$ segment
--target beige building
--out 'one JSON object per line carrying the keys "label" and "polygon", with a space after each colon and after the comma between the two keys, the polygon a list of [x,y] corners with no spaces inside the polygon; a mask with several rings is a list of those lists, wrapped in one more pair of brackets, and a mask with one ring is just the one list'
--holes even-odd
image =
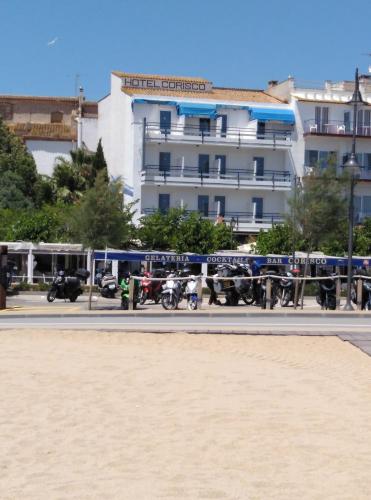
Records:
{"label": "beige building", "polygon": [[25,143],[29,151],[33,154],[39,173],[50,175],[53,170],[56,158],[60,156],[68,158],[70,151],[76,148],[78,144],[90,150],[94,150],[97,142],[97,119],[98,111],[96,102],[85,101],[81,93],[81,97],[53,97],[0,95],[0,116],[4,121]]}

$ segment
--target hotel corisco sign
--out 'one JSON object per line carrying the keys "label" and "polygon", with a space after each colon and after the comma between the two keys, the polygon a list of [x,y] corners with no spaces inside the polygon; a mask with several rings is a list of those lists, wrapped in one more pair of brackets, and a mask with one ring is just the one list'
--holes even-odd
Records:
{"label": "hotel corisco sign", "polygon": [[127,87],[141,89],[157,89],[161,90],[184,91],[205,92],[210,91],[212,87],[211,82],[202,82],[171,79],[161,78],[149,78],[131,77],[127,76],[122,78],[122,86]]}

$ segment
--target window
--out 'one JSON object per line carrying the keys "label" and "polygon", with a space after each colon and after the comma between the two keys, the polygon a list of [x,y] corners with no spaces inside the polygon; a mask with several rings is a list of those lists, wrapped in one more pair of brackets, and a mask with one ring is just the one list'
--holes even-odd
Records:
{"label": "window", "polygon": [[170,204],[170,194],[159,194],[159,210],[161,213],[165,213],[169,210]]}
{"label": "window", "polygon": [[217,216],[225,216],[225,196],[215,196],[214,201],[215,201]]}
{"label": "window", "polygon": [[0,117],[4,120],[12,120],[13,118],[13,106],[11,103],[1,102],[0,103]]}
{"label": "window", "polygon": [[371,134],[371,115],[370,110],[365,110],[364,113],[364,124],[363,135],[370,136]]}
{"label": "window", "polygon": [[205,195],[199,195],[198,198],[198,210],[203,216],[208,217],[209,213],[209,196]]}
{"label": "window", "polygon": [[200,132],[202,135],[206,135],[209,136],[210,134],[210,119],[208,118],[200,118],[199,126],[200,128]]}
{"label": "window", "polygon": [[227,133],[227,115],[219,115],[219,116],[221,119],[221,137],[226,137]]}
{"label": "window", "polygon": [[264,139],[265,137],[265,122],[259,121],[258,120],[257,127],[257,138],[260,139]]}
{"label": "window", "polygon": [[329,133],[330,132],[329,119],[329,108],[327,107],[317,107],[319,106],[315,107],[315,121],[317,128],[317,132],[325,133]]}
{"label": "window", "polygon": [[345,133],[347,133],[347,134],[351,132],[351,124],[350,113],[351,112],[348,111],[344,112],[344,119]]}
{"label": "window", "polygon": [[159,168],[160,172],[170,172],[171,158],[171,153],[167,152],[160,152],[159,155]]}
{"label": "window", "polygon": [[209,155],[201,154],[199,154],[198,159],[198,166],[199,174],[205,175],[208,176],[209,172]]}
{"label": "window", "polygon": [[254,197],[252,198],[253,210],[253,218],[255,219],[262,220],[263,218],[263,198],[258,197]]}
{"label": "window", "polygon": [[51,123],[62,123],[63,119],[63,112],[59,111],[54,111],[52,112],[51,113]]}
{"label": "window", "polygon": [[165,134],[169,134],[171,130],[171,112],[169,111],[160,111],[160,129],[161,133]]}
{"label": "window", "polygon": [[217,171],[220,175],[225,175],[226,173],[226,155],[215,155],[215,160]]}
{"label": "window", "polygon": [[333,151],[305,150],[305,166],[310,167],[314,167],[318,166],[321,168],[325,168],[331,163],[336,167],[337,159],[337,153]]}
{"label": "window", "polygon": [[255,177],[264,177],[264,157],[255,157],[253,158],[254,166],[254,173]]}

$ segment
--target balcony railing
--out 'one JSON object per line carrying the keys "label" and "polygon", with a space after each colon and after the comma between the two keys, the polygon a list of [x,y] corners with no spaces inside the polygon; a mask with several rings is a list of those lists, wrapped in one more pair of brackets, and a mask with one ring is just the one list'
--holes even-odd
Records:
{"label": "balcony railing", "polygon": [[[318,123],[313,119],[304,121],[304,133],[315,134],[342,135],[353,135],[353,123],[351,122],[337,121],[333,120],[326,123]],[[371,125],[366,125],[358,124],[357,126],[356,135],[358,136],[371,137]]]}
{"label": "balcony railing", "polygon": [[[371,180],[371,166],[359,166],[359,180]],[[305,165],[304,168],[304,175],[310,175],[313,171],[315,167],[316,166],[309,166]],[[344,167],[340,165],[340,166],[337,167],[337,173],[340,174],[342,173]],[[321,168],[325,169],[327,165],[325,165]]]}
{"label": "balcony railing", "polygon": [[[274,224],[279,224],[284,222],[284,215],[279,213],[270,213],[266,212],[261,215],[257,215],[252,212],[226,211],[222,217],[223,221],[228,224],[232,221],[237,232],[241,227],[248,225],[272,226]],[[198,210],[185,210],[186,214],[195,213],[201,213],[202,216],[209,219],[217,220],[217,218],[222,216],[216,211],[208,210],[206,213]],[[160,209],[150,208],[144,208],[141,212],[145,215],[156,213]]]}
{"label": "balcony railing", "polygon": [[211,167],[206,169],[190,166],[178,166],[162,167],[159,165],[147,165],[142,172],[142,181],[157,181],[159,176],[164,185],[175,178],[175,182],[187,182],[188,179],[198,179],[201,185],[211,181],[218,181],[239,186],[248,183],[265,183],[281,185],[283,183],[288,186],[291,184],[290,172],[286,171],[264,170],[263,174],[258,173],[252,169],[228,169],[223,173],[219,167]]}
{"label": "balcony railing", "polygon": [[216,126],[212,126],[209,128],[204,128],[197,125],[172,125],[169,127],[163,127],[160,123],[154,122],[146,122],[145,136],[147,141],[155,141],[160,140],[166,142],[186,142],[203,144],[219,142],[236,146],[248,145],[252,143],[260,142],[264,143],[264,141],[270,143],[274,146],[279,145],[291,145],[291,141],[292,129],[280,129],[266,128],[263,130],[253,127],[240,128],[228,127],[226,129]]}

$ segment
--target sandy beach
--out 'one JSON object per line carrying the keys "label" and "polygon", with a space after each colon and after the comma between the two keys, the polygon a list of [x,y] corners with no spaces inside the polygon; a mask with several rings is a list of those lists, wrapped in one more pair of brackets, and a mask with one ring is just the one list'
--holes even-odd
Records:
{"label": "sandy beach", "polygon": [[1,500],[108,499],[244,499],[301,499],[371,499],[371,359],[356,348],[334,337],[282,337],[168,334],[99,333],[91,332],[10,331],[0,334],[0,496]]}

